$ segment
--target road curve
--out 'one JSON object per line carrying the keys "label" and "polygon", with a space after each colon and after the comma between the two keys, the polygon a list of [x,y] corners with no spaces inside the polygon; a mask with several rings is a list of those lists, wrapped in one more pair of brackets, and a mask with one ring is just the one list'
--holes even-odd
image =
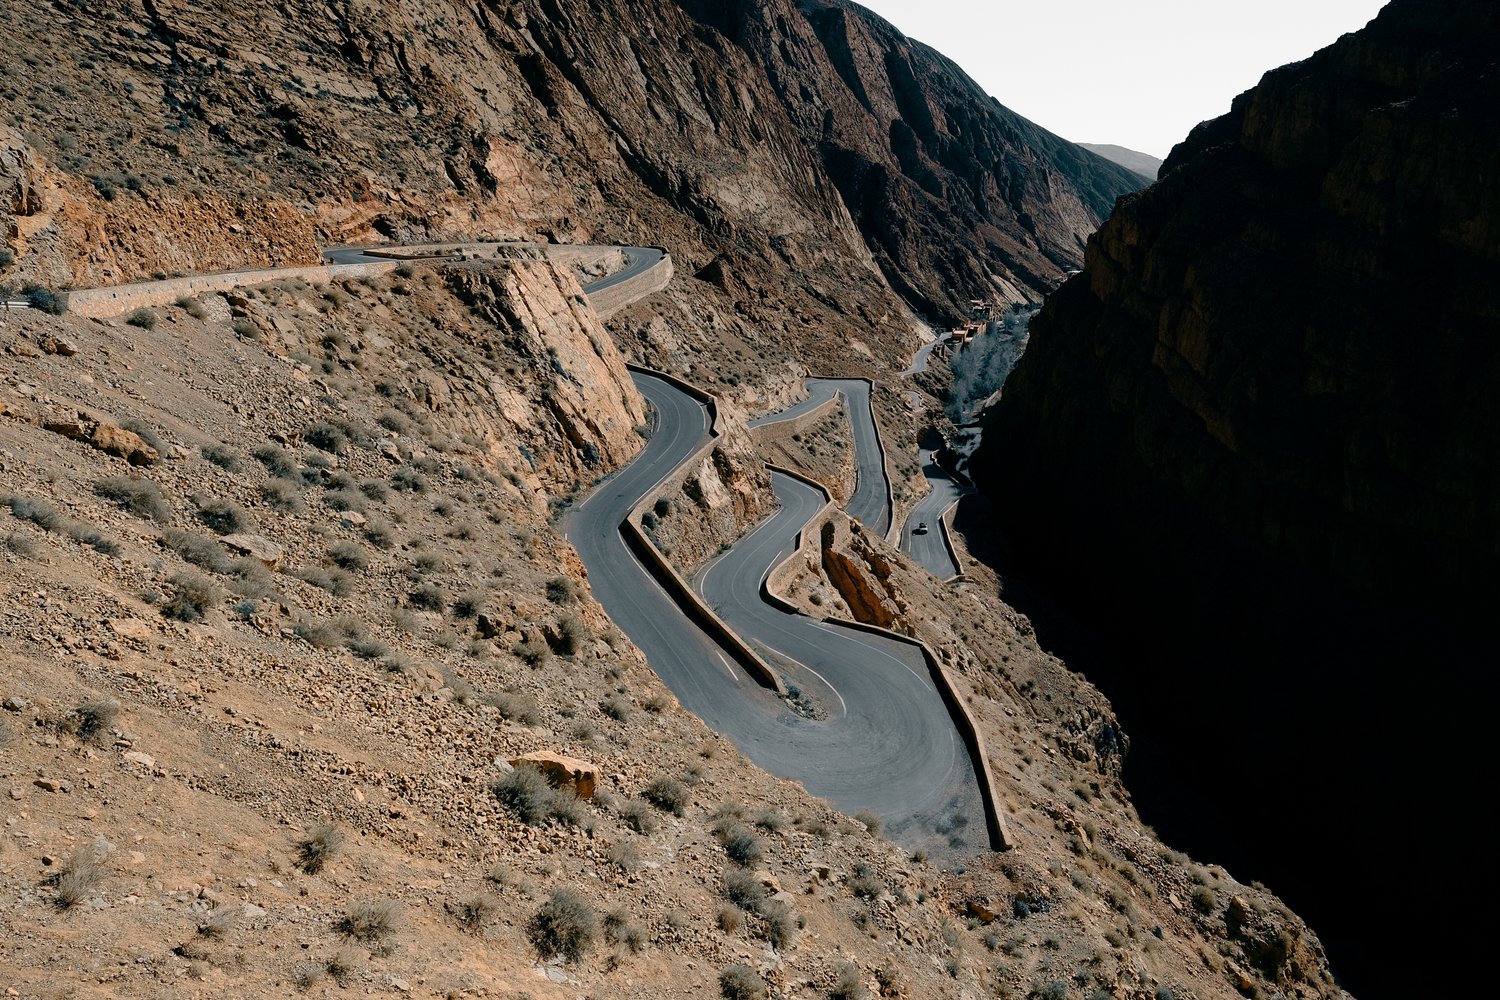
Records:
{"label": "road curve", "polygon": [[[923,473],[930,490],[912,509],[904,522],[900,545],[921,565],[941,580],[948,580],[961,572],[943,538],[940,520],[950,507],[956,504],[966,492],[939,467],[931,450],[922,449],[919,453]],[[916,534],[917,525],[927,524],[927,532]]]}
{"label": "road curve", "polygon": [[931,353],[938,347],[949,340],[949,334],[944,333],[924,345],[916,351],[908,368],[898,374],[898,377],[905,377],[926,371]]}
{"label": "road curve", "polygon": [[[545,251],[551,246],[571,252],[580,250],[619,251],[623,253],[627,262],[624,268],[600,279],[584,284],[584,291],[590,294],[599,292],[628,280],[656,266],[666,254],[660,247],[612,246],[514,243],[501,245],[519,248],[533,248]],[[360,248],[356,247],[323,250],[322,259],[330,265],[348,265],[401,259],[386,255],[381,251],[403,249],[398,244],[387,247]],[[456,256],[459,250],[433,252],[430,256],[409,258],[413,260],[445,259]]]}
{"label": "road curve", "polygon": [[886,470],[883,451],[873,412],[870,382],[864,379],[850,378],[808,378],[805,383],[809,395],[805,399],[785,409],[750,420],[747,425],[751,428],[798,418],[826,403],[840,393],[845,397],[852,426],[856,466],[856,485],[854,493],[845,506],[847,513],[882,537],[888,532],[892,521],[890,483]]}

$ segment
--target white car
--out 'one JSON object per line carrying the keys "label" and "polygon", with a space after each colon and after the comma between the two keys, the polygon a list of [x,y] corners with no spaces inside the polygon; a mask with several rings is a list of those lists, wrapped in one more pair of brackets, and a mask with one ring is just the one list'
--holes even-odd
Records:
{"label": "white car", "polygon": [[926,522],[920,522],[913,530],[913,534],[918,535],[922,535],[928,533],[928,526]]}

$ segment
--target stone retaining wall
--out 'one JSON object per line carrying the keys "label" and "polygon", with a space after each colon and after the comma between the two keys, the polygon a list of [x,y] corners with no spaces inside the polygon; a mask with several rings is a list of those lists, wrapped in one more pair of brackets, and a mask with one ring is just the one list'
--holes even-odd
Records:
{"label": "stone retaining wall", "polygon": [[668,382],[704,404],[710,415],[710,441],[674,468],[662,484],[647,492],[629,512],[619,528],[626,542],[644,566],[686,614],[739,662],[757,682],[779,694],[786,694],[785,685],[772,667],[718,616],[682,577],[639,526],[641,517],[664,483],[669,481],[681,470],[697,464],[710,454],[720,433],[718,404],[715,397],[675,376],[628,362],[627,369],[650,375]]}
{"label": "stone retaining wall", "polygon": [[665,289],[675,275],[671,256],[665,253],[658,263],[644,271],[616,284],[589,295],[590,302],[601,320],[606,320],[614,313],[644,296]]}
{"label": "stone retaining wall", "polygon": [[265,284],[281,280],[298,279],[311,283],[325,283],[335,279],[384,275],[400,265],[392,260],[346,265],[326,265],[234,271],[71,291],[60,294],[66,311],[85,318],[101,318],[121,315],[138,309],[170,305],[182,297]]}
{"label": "stone retaining wall", "polygon": [[[969,711],[952,676],[929,646],[920,640],[880,627],[842,618],[824,617],[823,622],[884,636],[920,649],[953,720],[978,769],[988,832],[992,846],[999,850],[1009,850],[1017,845],[1005,818],[993,771],[977,722]],[[775,468],[819,490],[829,501],[801,532],[792,553],[768,573],[761,586],[762,597],[771,605],[791,614],[807,614],[802,609],[776,592],[795,570],[797,561],[816,534],[809,529],[828,517],[833,506],[829,489],[809,477],[786,469]]]}
{"label": "stone retaining wall", "polygon": [[[536,250],[546,259],[561,263],[575,263],[596,258],[616,247],[517,243],[442,243],[378,248],[365,253],[388,259],[366,262],[232,271],[71,291],[60,294],[65,310],[86,319],[118,316],[138,309],[170,305],[182,297],[228,291],[292,278],[318,284],[344,278],[372,277],[389,273],[404,261],[457,256],[484,259],[501,257],[506,250]],[[662,259],[653,267],[588,297],[601,320],[645,295],[664,289],[675,274],[670,256],[664,250]]]}

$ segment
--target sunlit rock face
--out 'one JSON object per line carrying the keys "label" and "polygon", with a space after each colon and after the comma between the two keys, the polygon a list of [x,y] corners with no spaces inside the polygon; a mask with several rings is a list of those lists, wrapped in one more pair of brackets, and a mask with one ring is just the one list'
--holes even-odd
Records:
{"label": "sunlit rock face", "polygon": [[[1089,243],[1085,270],[1051,299],[1032,325],[1030,346],[991,416],[975,466],[1021,562],[1140,651],[1170,654],[1130,681],[1182,694],[1176,726],[1196,739],[1225,740],[1226,720],[1238,720],[1233,745],[1265,757],[1254,789],[1330,816],[1338,801],[1369,817],[1370,770],[1422,797],[1451,773],[1452,741],[1433,748],[1436,729],[1469,739],[1466,716],[1484,688],[1500,579],[1500,201],[1500,82],[1495,53],[1500,13],[1493,5],[1395,0],[1370,25],[1300,63],[1276,70],[1173,150],[1155,187],[1127,200]],[[1374,898],[1360,891],[1342,902],[1351,913]]]}

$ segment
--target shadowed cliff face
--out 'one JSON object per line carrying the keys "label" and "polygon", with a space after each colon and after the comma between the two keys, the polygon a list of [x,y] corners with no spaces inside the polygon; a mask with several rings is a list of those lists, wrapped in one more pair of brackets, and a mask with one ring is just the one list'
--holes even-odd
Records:
{"label": "shadowed cliff face", "polygon": [[[505,236],[662,242],[694,270],[723,257],[760,286],[790,266],[816,286],[804,298],[839,313],[900,313],[891,290],[922,311],[958,313],[970,295],[1036,299],[1081,258],[1084,239],[1137,177],[1003,110],[946,61],[857,7],[836,3],[517,0],[434,7],[402,0],[346,5],[310,0],[251,0],[233,10],[179,0],[128,0],[104,6],[20,0],[6,16],[25,41],[0,54],[0,72],[25,84],[14,95],[16,131],[60,174],[15,227],[16,279],[102,284],[163,271],[304,260],[321,241],[432,237],[486,231]],[[65,86],[65,102],[30,67],[43,65]],[[175,215],[178,226],[145,223]]]}
{"label": "shadowed cliff face", "polygon": [[[1146,658],[1114,683],[1127,725],[1151,719],[1159,746],[1214,799],[1226,783],[1233,797],[1283,803],[1260,826],[1221,796],[1218,817],[1198,830],[1231,858],[1258,865],[1324,933],[1336,969],[1366,961],[1382,894],[1421,887],[1447,871],[1450,831],[1402,830],[1403,862],[1390,866],[1389,811],[1431,808],[1476,758],[1479,703],[1493,703],[1491,626],[1500,592],[1500,191],[1500,79],[1495,52],[1500,13],[1493,5],[1394,0],[1372,24],[1303,62],[1276,70],[1173,151],[1156,186],[1128,200],[1089,243],[1085,270],[1051,299],[1032,325],[1031,345],[991,416],[974,470],[998,506],[1019,562]],[[1461,922],[1437,915],[1416,934],[1463,934]],[[1165,828],[1195,819],[1151,814]]]}

